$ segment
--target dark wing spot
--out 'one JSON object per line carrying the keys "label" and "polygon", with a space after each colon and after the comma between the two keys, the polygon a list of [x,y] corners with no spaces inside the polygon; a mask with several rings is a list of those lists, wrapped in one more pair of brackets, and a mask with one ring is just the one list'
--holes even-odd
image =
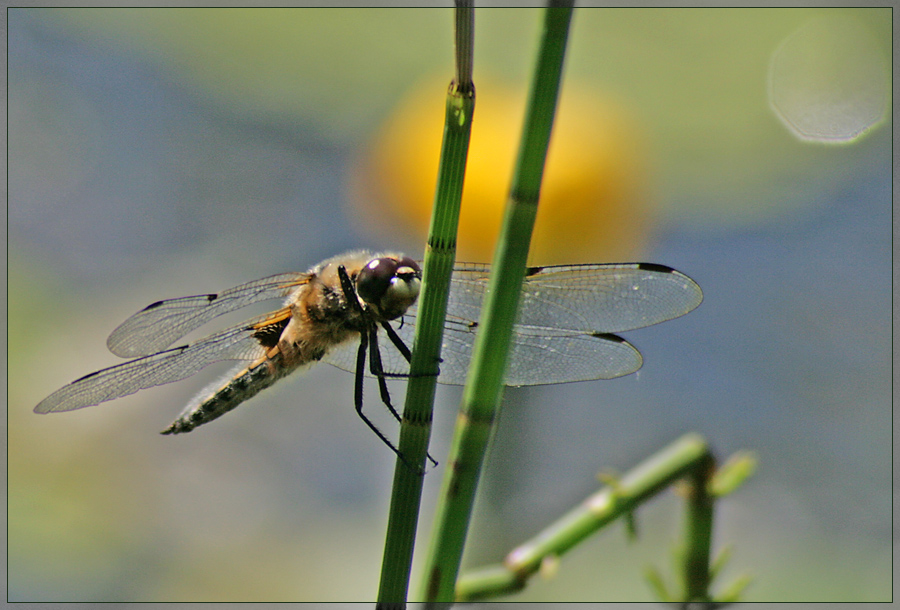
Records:
{"label": "dark wing spot", "polygon": [[478,327],[479,323],[480,322],[472,321],[468,323],[468,327],[471,329],[474,329]]}
{"label": "dark wing spot", "polygon": [[89,379],[97,375],[103,371],[96,371],[79,378],[72,382],[73,384],[76,383]]}
{"label": "dark wing spot", "polygon": [[596,338],[610,341],[618,343],[628,343],[625,339],[616,335],[608,333],[597,333],[595,332],[590,335]]}
{"label": "dark wing spot", "polygon": [[[141,311],[146,311],[154,309],[167,302],[172,302],[168,301],[160,300],[149,305]],[[198,295],[198,297],[187,297],[190,298],[200,298],[204,297],[210,302],[211,302],[218,298],[219,294],[207,294],[205,295]],[[175,300],[180,300],[179,298]]]}
{"label": "dark wing spot", "polygon": [[539,273],[545,268],[541,266],[536,266],[534,267],[530,267],[526,268],[525,277],[530,277]]}
{"label": "dark wing spot", "polygon": [[671,273],[675,271],[673,268],[664,265],[653,263],[638,263],[637,266],[640,269],[648,271],[652,271],[662,273]]}
{"label": "dark wing spot", "polygon": [[[253,335],[259,342],[263,346],[267,348],[271,348],[276,346],[281,335],[290,320],[290,316],[281,319],[255,329]],[[253,330],[253,327],[248,328]]]}
{"label": "dark wing spot", "polygon": [[[174,352],[182,352],[188,348],[188,345],[182,345],[162,351],[152,355],[146,356],[129,361],[127,364],[131,364],[140,361],[158,357],[163,354]],[[105,368],[88,374],[72,382],[72,384],[80,382],[91,378],[122,365],[120,364]]]}

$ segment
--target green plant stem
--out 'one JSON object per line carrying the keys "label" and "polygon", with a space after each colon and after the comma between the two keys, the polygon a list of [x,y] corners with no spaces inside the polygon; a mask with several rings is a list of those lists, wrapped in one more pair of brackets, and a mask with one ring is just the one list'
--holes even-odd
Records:
{"label": "green plant stem", "polygon": [[[639,505],[685,476],[693,478],[698,471],[706,471],[712,458],[706,442],[697,434],[687,434],[649,458],[620,478],[614,485],[606,486],[587,498],[578,506],[526,542],[510,552],[501,565],[490,566],[466,573],[458,581],[456,591],[456,601],[468,601],[512,593],[523,588],[529,578],[539,570],[545,558],[561,556],[583,540],[617,519],[629,516]],[[697,535],[694,544],[697,558],[703,554],[701,548],[705,542],[707,559],[709,555],[709,536]],[[691,527],[691,535],[699,534],[698,528]]]}
{"label": "green plant stem", "polygon": [[703,461],[690,473],[686,487],[687,503],[684,522],[684,539],[682,545],[682,594],[681,598],[683,602],[706,602],[711,601],[709,589],[711,580],[710,563],[714,499],[710,492],[709,485],[715,470],[715,461],[711,455],[707,455]]}
{"label": "green plant stem", "polygon": [[467,87],[472,84],[474,53],[474,13],[473,0],[456,0],[455,24],[456,40],[455,46],[456,60],[456,82]]}
{"label": "green plant stem", "polygon": [[[441,343],[452,269],[455,261],[457,227],[475,99],[472,81],[460,82],[454,80],[447,93],[445,121],[434,208],[423,264],[423,280],[410,367],[410,376],[400,430],[398,449],[404,460],[398,459],[395,468],[378,599],[379,608],[405,604],[407,596],[430,430]],[[470,80],[474,17],[474,12],[469,1],[457,8],[457,53],[469,57],[467,72]]]}
{"label": "green plant stem", "polygon": [[572,7],[570,2],[566,8],[548,8],[545,13],[544,27],[532,89],[528,101],[522,138],[489,286],[483,307],[470,370],[443,481],[435,528],[425,570],[424,600],[428,602],[448,602],[452,601],[476,489],[501,396],[510,340],[516,316],[531,235],[536,215],[542,177],[558,96]]}

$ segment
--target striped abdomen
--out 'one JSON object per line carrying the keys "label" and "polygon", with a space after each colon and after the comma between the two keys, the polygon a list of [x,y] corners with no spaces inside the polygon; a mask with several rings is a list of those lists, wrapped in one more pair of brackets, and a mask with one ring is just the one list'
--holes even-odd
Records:
{"label": "striped abdomen", "polygon": [[211,395],[203,394],[189,404],[179,417],[161,434],[175,434],[189,432],[198,426],[213,420],[235,408],[243,402],[251,398],[294,370],[295,367],[288,367],[281,365],[281,358],[279,353],[273,360],[267,359],[249,368],[242,370]]}

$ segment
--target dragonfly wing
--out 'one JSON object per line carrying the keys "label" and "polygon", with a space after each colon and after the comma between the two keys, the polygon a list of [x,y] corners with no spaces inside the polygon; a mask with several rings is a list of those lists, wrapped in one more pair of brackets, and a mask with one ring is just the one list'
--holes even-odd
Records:
{"label": "dragonfly wing", "polygon": [[[629,343],[616,335],[575,333],[518,325],[514,337],[510,361],[504,383],[510,386],[540,385],[612,378],[633,373],[642,366],[641,354]],[[470,362],[476,329],[467,322],[448,317],[445,327],[437,382],[453,385],[464,385]],[[384,370],[389,376],[403,376],[408,374],[409,368],[407,361],[388,339],[384,331],[379,330],[378,343]],[[359,344],[358,340],[348,342],[331,350],[322,360],[346,371],[355,372]],[[405,316],[403,327],[392,326],[407,346],[412,347],[415,319],[415,309]],[[365,375],[372,377],[367,361]]]}
{"label": "dragonfly wing", "polygon": [[454,268],[451,277],[450,293],[448,298],[447,313],[447,320],[456,323],[466,325],[478,322],[489,279],[490,265],[478,263],[457,263]]}
{"label": "dragonfly wing", "polygon": [[[646,263],[628,264],[593,264],[530,268],[524,282],[518,322],[514,327],[513,342],[505,383],[511,386],[538,385],[613,378],[633,373],[642,366],[641,354],[630,343],[612,333],[641,328],[683,315],[697,307],[702,300],[702,291],[691,278],[669,267]],[[452,275],[438,381],[445,384],[462,385],[467,375],[480,313],[490,274],[490,265],[461,263],[455,267]],[[379,344],[386,372],[409,372],[406,363],[380,330]],[[324,360],[347,371],[355,372],[358,341],[330,352]],[[403,326],[397,330],[408,346],[412,346],[416,315],[416,305],[405,314]]]}
{"label": "dragonfly wing", "polygon": [[254,361],[265,355],[266,349],[258,339],[259,331],[274,320],[283,320],[288,310],[279,311],[215,333],[190,344],[173,348],[92,373],[61,388],[37,405],[34,412],[43,413],[68,411],[90,406],[132,394],[140,390],[177,381],[191,376],[212,363],[224,360]]}
{"label": "dragonfly wing", "polygon": [[633,373],[642,366],[642,357],[636,348],[620,337],[610,334],[579,334],[553,333],[543,328],[519,326],[515,338],[504,383],[509,386],[520,386],[553,384],[602,379],[609,379]]}
{"label": "dragonfly wing", "polygon": [[[642,363],[640,353],[628,342],[612,333],[641,328],[683,315],[697,307],[702,300],[702,291],[691,278],[669,267],[647,263],[627,264],[594,264],[555,266],[529,269],[524,282],[518,322],[514,327],[513,341],[505,383],[511,386],[553,384],[577,381],[613,378],[638,371]],[[478,321],[490,273],[490,265],[462,263],[453,268],[439,383],[462,384],[467,374]],[[415,310],[410,311],[410,327],[415,323]]]}
{"label": "dragonfly wing", "polygon": [[[632,373],[641,368],[642,360],[640,353],[629,343],[616,335],[575,333],[537,327],[516,325],[504,384],[510,386],[542,385],[601,379],[608,379]],[[449,319],[446,325],[441,355],[439,382],[452,385],[463,385],[468,372],[475,335],[475,328]]]}
{"label": "dragonfly wing", "polygon": [[684,315],[698,306],[702,300],[702,290],[691,278],[669,267],[646,263],[628,264],[597,264],[556,266],[530,269],[524,282],[518,323],[522,325],[595,333],[614,333],[645,327]]}
{"label": "dragonfly wing", "polygon": [[154,354],[163,350],[188,333],[219,316],[255,303],[270,299],[287,297],[297,286],[305,284],[309,279],[309,274],[293,272],[276,275],[240,285],[218,294],[208,294],[164,300],[154,303],[130,317],[112,332],[107,341],[107,346],[112,353],[122,357],[134,357]]}

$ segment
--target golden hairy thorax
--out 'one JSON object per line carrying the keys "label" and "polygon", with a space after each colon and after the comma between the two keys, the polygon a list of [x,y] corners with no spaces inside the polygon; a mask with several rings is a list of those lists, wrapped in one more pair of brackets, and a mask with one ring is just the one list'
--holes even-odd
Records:
{"label": "golden hairy thorax", "polygon": [[[375,322],[392,319],[394,315],[382,315],[376,303],[367,303],[360,298],[360,308],[348,302],[338,274],[338,265],[343,265],[351,282],[355,283],[362,268],[374,258],[371,253],[362,252],[353,255],[325,261],[311,270],[307,282],[292,295],[283,311],[283,315],[267,320],[265,326],[261,326],[256,335],[262,344],[270,348],[266,359],[270,359],[280,352],[286,366],[293,367],[320,360],[329,349],[350,340],[358,340],[360,332]],[[409,303],[402,303],[397,311],[404,311],[416,298],[412,297]],[[387,254],[378,256],[403,256]]]}

